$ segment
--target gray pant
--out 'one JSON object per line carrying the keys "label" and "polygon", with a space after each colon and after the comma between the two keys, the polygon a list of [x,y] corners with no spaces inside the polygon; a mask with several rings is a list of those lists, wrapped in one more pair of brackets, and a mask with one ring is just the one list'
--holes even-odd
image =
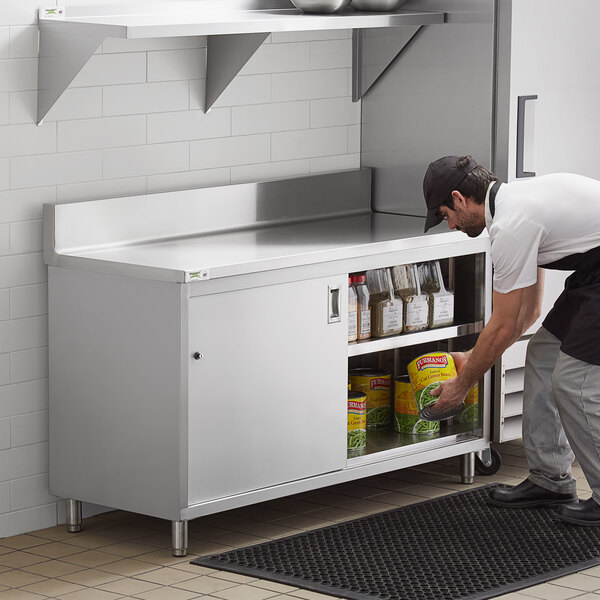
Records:
{"label": "gray pant", "polygon": [[525,373],[523,420],[523,440],[530,472],[529,480],[538,485],[553,492],[566,493],[575,492],[576,483],[571,473],[571,464],[576,456],[593,492],[593,499],[600,504],[600,366],[590,364],[571,357],[560,351],[560,341],[542,327],[531,339],[528,346]]}

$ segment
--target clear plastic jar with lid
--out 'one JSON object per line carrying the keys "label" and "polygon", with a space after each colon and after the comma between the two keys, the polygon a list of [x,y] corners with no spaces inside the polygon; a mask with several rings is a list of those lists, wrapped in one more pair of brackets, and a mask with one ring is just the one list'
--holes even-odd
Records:
{"label": "clear plastic jar with lid", "polygon": [[383,337],[400,334],[403,327],[403,300],[395,295],[390,272],[388,268],[379,270],[378,279],[383,292],[371,297],[371,310],[373,322],[372,329],[372,335],[376,337]]}
{"label": "clear plastic jar with lid", "polygon": [[353,342],[357,340],[358,332],[358,321],[357,317],[358,311],[358,304],[356,292],[352,282],[352,278],[349,276],[348,297],[348,342]]}
{"label": "clear plastic jar with lid", "polygon": [[428,325],[428,313],[429,299],[426,294],[422,294],[416,267],[417,266],[413,264],[395,266],[393,270],[394,276],[394,286],[396,293],[401,296],[404,302],[404,323],[403,328],[404,332],[409,333],[415,332],[427,329]]}
{"label": "clear plastic jar with lid", "polygon": [[451,326],[454,322],[454,293],[446,289],[444,283],[439,261],[431,261],[432,266],[431,271],[436,282],[437,292],[430,293],[429,324],[431,328],[446,326]]}
{"label": "clear plastic jar with lid", "polygon": [[363,340],[371,337],[371,319],[370,298],[370,294],[366,284],[366,278],[364,274],[356,274],[351,276],[351,281],[355,289],[357,300],[357,317],[358,323],[357,340]]}
{"label": "clear plastic jar with lid", "polygon": [[430,261],[428,262],[417,264],[417,271],[422,292],[429,294],[440,292],[440,286],[435,265],[435,261]]}
{"label": "clear plastic jar with lid", "polygon": [[392,278],[394,290],[403,300],[407,297],[417,294],[415,279],[413,270],[411,264],[405,264],[403,265],[398,265],[392,268]]}

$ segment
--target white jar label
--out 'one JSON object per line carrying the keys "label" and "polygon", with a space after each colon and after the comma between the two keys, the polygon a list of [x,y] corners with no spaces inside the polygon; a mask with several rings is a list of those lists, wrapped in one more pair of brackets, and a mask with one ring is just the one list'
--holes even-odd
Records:
{"label": "white jar label", "polygon": [[401,331],[402,327],[402,302],[398,302],[389,306],[383,307],[382,312],[382,328],[384,332]]}
{"label": "white jar label", "polygon": [[357,312],[349,312],[348,317],[348,337],[353,340],[356,339],[358,331],[358,321]]}
{"label": "white jar label", "polygon": [[438,296],[434,296],[434,304],[433,317],[434,323],[441,322],[446,322],[453,321],[454,313],[454,295],[448,294],[449,295]]}
{"label": "white jar label", "polygon": [[415,300],[416,301],[406,303],[406,327],[421,327],[427,324],[428,318],[428,305],[427,301],[423,301]]}
{"label": "white jar label", "polygon": [[371,329],[371,310],[364,310],[360,312],[360,323],[359,327],[360,327],[359,331],[360,335],[370,335]]}

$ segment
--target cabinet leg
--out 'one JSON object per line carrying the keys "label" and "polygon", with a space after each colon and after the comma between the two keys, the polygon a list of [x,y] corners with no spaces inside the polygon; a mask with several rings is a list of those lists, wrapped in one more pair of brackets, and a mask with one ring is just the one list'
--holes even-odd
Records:
{"label": "cabinet leg", "polygon": [[66,501],[66,517],[67,531],[70,533],[76,533],[81,531],[82,525],[82,501],[69,498]]}
{"label": "cabinet leg", "polygon": [[471,452],[461,455],[460,460],[460,469],[461,483],[466,484],[471,484],[474,482],[475,466],[475,452]]}
{"label": "cabinet leg", "polygon": [[178,557],[186,556],[188,544],[188,521],[172,521],[172,552],[173,556]]}

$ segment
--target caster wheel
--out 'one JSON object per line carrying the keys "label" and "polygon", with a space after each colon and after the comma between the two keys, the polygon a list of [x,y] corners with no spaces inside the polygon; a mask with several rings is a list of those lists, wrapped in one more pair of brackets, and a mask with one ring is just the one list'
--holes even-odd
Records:
{"label": "caster wheel", "polygon": [[479,475],[485,476],[489,476],[495,474],[499,469],[502,463],[501,457],[499,453],[494,449],[490,448],[491,459],[491,463],[487,466],[476,454],[475,459],[475,472]]}

